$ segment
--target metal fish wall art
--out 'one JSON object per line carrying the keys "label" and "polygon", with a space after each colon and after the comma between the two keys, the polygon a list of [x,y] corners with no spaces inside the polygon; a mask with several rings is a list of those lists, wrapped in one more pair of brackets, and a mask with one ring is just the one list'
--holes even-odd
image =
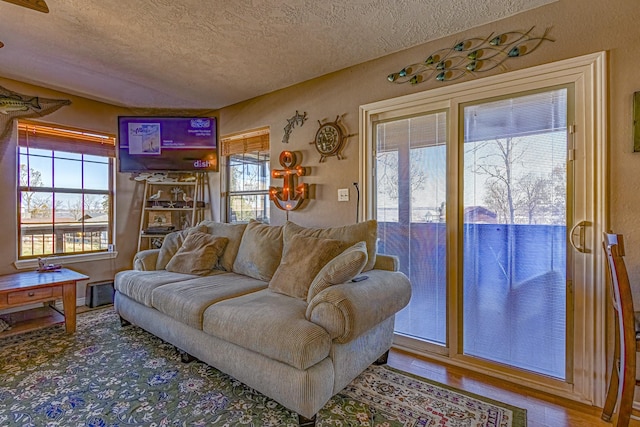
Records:
{"label": "metal fish wall art", "polygon": [[484,38],[472,38],[458,42],[452,47],[440,49],[428,56],[424,61],[406,66],[399,71],[388,75],[387,80],[393,83],[409,83],[413,85],[429,80],[443,81],[450,81],[478,73],[492,70],[504,64],[507,60],[528,55],[538,48],[545,41],[555,41],[547,37],[550,30],[548,27],[541,36],[535,36],[531,34],[535,27],[531,27],[527,32],[512,31],[496,35],[492,33]]}
{"label": "metal fish wall art", "polygon": [[71,100],[59,99],[53,99],[30,95],[21,94],[10,90],[0,86],[0,158],[3,152],[3,147],[10,137],[13,126],[12,125],[14,120],[21,119],[42,117],[52,113],[60,108],[71,104]]}
{"label": "metal fish wall art", "polygon": [[12,96],[0,95],[0,113],[5,115],[10,112],[17,111],[30,111],[28,110],[38,111],[42,108],[39,102],[38,97],[33,97],[29,99],[25,100],[20,97]]}

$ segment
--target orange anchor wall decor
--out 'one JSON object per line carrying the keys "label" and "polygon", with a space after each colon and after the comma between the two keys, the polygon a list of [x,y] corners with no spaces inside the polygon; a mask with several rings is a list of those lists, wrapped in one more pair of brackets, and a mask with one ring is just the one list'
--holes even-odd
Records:
{"label": "orange anchor wall decor", "polygon": [[301,207],[305,200],[309,199],[309,188],[307,183],[297,183],[299,177],[306,175],[306,168],[299,165],[295,152],[289,151],[283,151],[279,157],[279,161],[283,169],[274,169],[271,174],[273,178],[283,178],[283,187],[277,187],[271,186],[269,190],[269,197],[279,209],[286,211],[292,211]]}

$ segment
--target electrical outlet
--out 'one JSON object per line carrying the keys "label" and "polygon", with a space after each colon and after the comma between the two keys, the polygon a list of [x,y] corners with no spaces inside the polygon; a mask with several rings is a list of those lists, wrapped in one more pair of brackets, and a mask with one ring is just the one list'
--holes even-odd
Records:
{"label": "electrical outlet", "polygon": [[342,189],[338,189],[338,201],[349,201],[349,190],[348,188],[344,188]]}

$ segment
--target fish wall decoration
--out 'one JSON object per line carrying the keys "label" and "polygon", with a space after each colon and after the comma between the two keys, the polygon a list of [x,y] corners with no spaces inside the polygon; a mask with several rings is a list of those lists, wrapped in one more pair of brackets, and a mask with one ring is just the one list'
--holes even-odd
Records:
{"label": "fish wall decoration", "polygon": [[533,34],[534,26],[526,31],[514,31],[502,33],[497,35],[493,33],[486,37],[475,37],[458,42],[454,46],[441,49],[434,52],[421,62],[416,63],[406,66],[399,71],[387,75],[387,81],[394,83],[408,83],[415,85],[425,81],[434,81],[447,82],[467,76],[489,71],[504,65],[505,61],[527,55],[534,51],[545,41],[555,41],[547,36],[550,30],[548,27],[540,37]]}
{"label": "fish wall decoration", "polygon": [[13,120],[21,118],[28,118],[41,117],[50,114],[62,107],[71,104],[70,100],[51,99],[35,96],[31,96],[17,93],[0,86],[0,144],[5,144],[9,139],[13,126]]}
{"label": "fish wall decoration", "polygon": [[38,97],[34,97],[30,99],[26,100],[17,97],[0,95],[0,113],[5,114],[15,111],[27,111],[31,110],[36,111],[41,109],[39,102]]}

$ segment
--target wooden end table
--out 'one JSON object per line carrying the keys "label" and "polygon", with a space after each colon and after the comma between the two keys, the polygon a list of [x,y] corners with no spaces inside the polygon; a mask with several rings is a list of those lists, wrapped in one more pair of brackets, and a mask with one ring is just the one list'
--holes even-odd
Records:
{"label": "wooden end table", "polygon": [[89,280],[87,276],[66,268],[45,272],[32,271],[15,273],[6,275],[0,275],[0,309],[12,308],[34,303],[49,302],[62,299],[63,305],[64,319],[60,316],[50,316],[30,322],[25,327],[15,327],[11,330],[1,334],[23,332],[48,326],[64,321],[67,333],[74,333],[76,329],[76,285],[78,281]]}

